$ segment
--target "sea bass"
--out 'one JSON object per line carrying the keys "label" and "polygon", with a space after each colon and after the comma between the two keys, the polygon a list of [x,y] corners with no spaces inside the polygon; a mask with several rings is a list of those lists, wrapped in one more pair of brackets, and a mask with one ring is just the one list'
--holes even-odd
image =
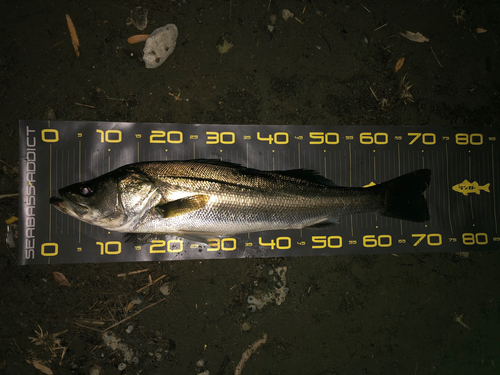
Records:
{"label": "sea bass", "polygon": [[430,220],[426,199],[422,194],[429,185],[431,173],[429,169],[421,169],[370,187],[340,187],[311,170],[263,171],[243,167],[237,164],[212,160],[142,162],[126,165],[93,179],[59,189],[60,198],[52,197],[49,202],[58,210],[87,223],[99,226],[111,231],[140,234],[167,234],[205,242],[207,238],[273,230],[296,229],[332,225],[339,216],[360,213],[376,213],[392,218],[420,222]]}

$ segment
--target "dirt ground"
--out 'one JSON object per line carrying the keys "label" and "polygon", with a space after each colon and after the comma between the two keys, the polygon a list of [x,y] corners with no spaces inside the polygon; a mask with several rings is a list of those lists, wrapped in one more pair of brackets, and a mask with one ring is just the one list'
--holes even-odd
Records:
{"label": "dirt ground", "polygon": [[[325,1],[238,0],[130,1],[4,1],[0,3],[2,40],[0,44],[1,161],[0,194],[18,192],[18,119],[86,120],[176,123],[366,125],[500,126],[500,4],[497,0]],[[499,253],[471,252],[467,259],[456,254],[381,255],[110,264],[81,264],[53,266],[17,266],[17,253],[2,241],[0,248],[0,372],[6,374],[38,374],[35,364],[42,364],[57,374],[196,374],[207,370],[213,375],[233,374],[243,352],[266,332],[268,341],[247,361],[242,374],[496,374],[500,373]],[[160,68],[146,69],[141,58],[143,44],[129,45],[126,38],[143,32],[125,24],[131,9],[139,5],[149,9],[149,23],[144,34],[168,23],[175,23],[180,31],[174,53]],[[282,305],[271,304],[254,313],[247,310],[247,296],[264,291],[273,283],[272,269],[285,266],[290,291]],[[76,58],[64,16],[71,15],[80,39],[81,56]],[[17,213],[18,198],[0,199],[2,222]],[[399,35],[406,30],[422,33],[431,42],[415,43]],[[235,46],[222,57],[215,46],[223,34]],[[62,271],[73,286],[57,286],[51,274]],[[283,9],[291,10],[297,18],[286,21],[280,16]],[[172,285],[171,294],[163,296],[159,285]],[[116,275],[148,268],[148,272],[122,277]],[[273,33],[268,30],[272,14],[278,15]],[[395,74],[395,64],[403,56],[405,65]],[[163,275],[162,279],[138,294],[139,289]],[[129,316],[126,321],[103,333],[104,329]],[[144,302],[128,306],[134,298]]]}

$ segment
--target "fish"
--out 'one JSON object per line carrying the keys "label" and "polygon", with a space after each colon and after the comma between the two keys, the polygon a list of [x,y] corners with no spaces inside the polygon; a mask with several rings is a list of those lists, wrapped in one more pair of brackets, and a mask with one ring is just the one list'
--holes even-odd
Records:
{"label": "fish", "polygon": [[463,182],[455,185],[451,188],[455,191],[463,194],[464,196],[468,196],[469,193],[474,193],[478,195],[480,195],[480,191],[490,192],[489,189],[490,183],[488,183],[483,186],[479,186],[479,184],[475,181],[471,183],[466,178]]}
{"label": "fish", "polygon": [[400,220],[423,222],[430,219],[427,202],[423,194],[430,183],[431,173],[429,169],[418,170],[370,187],[340,187],[313,170],[299,169],[280,171],[265,171],[244,167],[238,164],[208,159],[141,162],[126,165],[90,180],[69,185],[58,190],[60,197],[51,197],[50,202],[56,209],[79,220],[112,231],[136,235],[136,240],[151,235],[170,235],[205,243],[210,238],[273,230],[281,230],[326,227],[337,223],[340,216],[361,213],[374,213]]}

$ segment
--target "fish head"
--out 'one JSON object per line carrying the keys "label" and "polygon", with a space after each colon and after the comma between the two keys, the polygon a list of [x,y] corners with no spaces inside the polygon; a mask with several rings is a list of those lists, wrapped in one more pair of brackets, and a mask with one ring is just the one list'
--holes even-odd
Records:
{"label": "fish head", "polygon": [[156,190],[153,183],[146,177],[138,174],[130,173],[123,174],[111,172],[94,179],[70,185],[59,190],[61,198],[52,197],[49,202],[58,210],[81,221],[115,231],[125,231],[133,226],[150,206],[150,199]]}

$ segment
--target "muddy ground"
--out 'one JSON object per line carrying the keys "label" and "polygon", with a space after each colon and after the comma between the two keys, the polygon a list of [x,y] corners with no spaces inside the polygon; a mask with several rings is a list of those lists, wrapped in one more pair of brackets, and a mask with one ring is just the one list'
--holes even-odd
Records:
{"label": "muddy ground", "polygon": [[[228,0],[220,1],[21,1],[3,0],[0,5],[2,41],[0,45],[0,153],[4,168],[0,176],[0,194],[17,193],[18,119],[86,120],[177,123],[367,125],[500,126],[500,4],[497,0],[327,1]],[[499,253],[471,252],[467,259],[456,254],[379,255],[111,264],[82,264],[51,266],[17,266],[17,253],[2,242],[0,246],[0,372],[7,374],[38,374],[33,364],[42,363],[56,374],[120,373],[119,364],[126,363],[125,374],[195,374],[209,369],[210,374],[232,374],[244,350],[266,332],[268,340],[246,363],[242,374],[494,374],[500,372]],[[174,53],[160,68],[147,70],[141,60],[142,45],[128,45],[127,37],[141,32],[125,23],[131,9],[139,5],[149,8],[149,24],[144,34],[168,23],[176,23],[180,33]],[[247,312],[247,296],[272,282],[271,269],[286,266],[290,292],[282,305],[269,305],[254,313]],[[80,38],[81,54],[77,59],[70,40],[65,14],[71,15]],[[2,222],[17,213],[18,198],[5,198],[0,201]],[[102,330],[137,312],[131,319],[107,331],[128,348],[106,346]],[[138,290],[146,285],[149,278],[165,277],[143,291],[143,303],[123,312]],[[418,44],[401,37],[400,31],[420,32],[431,41]],[[215,46],[224,33],[235,47],[221,57]],[[52,278],[53,271],[63,272],[73,286],[59,287]],[[158,287],[168,282],[174,285],[169,296],[164,296]],[[280,12],[286,7],[297,17],[284,22]],[[124,278],[116,275],[146,268],[150,271]],[[403,100],[401,85],[403,78],[412,100]],[[273,33],[268,30],[272,13],[278,15]],[[403,56],[404,66],[395,74],[395,64]],[[134,363],[126,362],[126,351],[133,351]]]}

